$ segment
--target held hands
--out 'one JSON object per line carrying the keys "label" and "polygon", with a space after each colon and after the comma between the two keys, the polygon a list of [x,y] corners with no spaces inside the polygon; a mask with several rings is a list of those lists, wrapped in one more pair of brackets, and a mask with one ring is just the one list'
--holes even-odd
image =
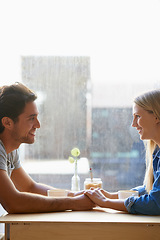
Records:
{"label": "held hands", "polygon": [[89,198],[85,195],[83,194],[76,196],[72,198],[71,196],[72,201],[73,199],[73,204],[71,209],[74,210],[79,210],[77,211],[86,210],[91,210],[94,206],[95,208],[95,203]]}
{"label": "held hands", "polygon": [[91,187],[90,189],[85,191],[85,190],[77,192],[68,191],[68,197],[77,197],[81,195],[84,195],[90,199],[94,205],[93,207],[95,207],[95,205],[97,205],[101,207],[106,207],[106,203],[107,199],[111,198],[109,199],[115,198],[114,195],[102,189],[98,188]]}
{"label": "held hands", "polygon": [[[87,192],[87,190],[84,190],[76,192],[68,191],[67,197],[68,196],[69,197],[73,197],[83,194]],[[112,194],[102,189],[98,188],[96,189],[99,189],[103,195],[107,198],[111,198],[109,199],[114,198],[118,198],[116,197],[112,196],[116,194]],[[88,190],[93,190],[96,188],[93,187],[92,187]]]}
{"label": "held hands", "polygon": [[[88,205],[89,202],[89,209],[90,207],[92,208],[96,206],[96,205],[101,207],[103,208],[110,207],[108,208],[118,209],[119,211],[119,207],[117,208],[110,206],[116,203],[118,199],[118,194],[117,192],[113,193],[111,193],[102,189],[98,188],[93,188],[93,187],[88,190],[82,191],[80,191],[75,193],[70,191],[68,192],[68,196],[75,199],[77,198],[77,201],[79,198],[79,200],[83,198],[84,201],[84,198],[82,197],[86,197],[85,202]],[[90,200],[88,203],[87,199]],[[85,206],[81,206],[82,208]],[[79,204],[81,204],[80,201]],[[110,203],[112,202],[113,204]]]}
{"label": "held hands", "polygon": [[95,208],[95,203],[83,193],[86,191],[83,190],[81,191],[76,192],[68,191],[68,192],[67,196],[70,197],[71,200],[73,200],[73,204],[71,208],[73,210],[79,210],[77,211],[84,210],[91,210],[94,206]]}
{"label": "held hands", "polygon": [[85,193],[84,194],[91,199],[94,203],[103,208],[109,208],[120,211],[128,212],[125,206],[124,201],[125,200],[118,199],[118,195],[117,193],[113,193],[113,194],[107,192],[101,189],[92,189],[85,191]]}
{"label": "held hands", "polygon": [[[110,193],[102,189],[98,188],[95,189],[93,188],[90,189],[83,192],[79,192],[79,195],[71,197],[69,198],[74,200],[72,201],[74,202],[71,209],[74,210],[89,210],[96,206],[96,205],[103,208],[110,208],[115,210],[127,212],[127,210],[124,204],[124,200],[118,199],[118,195],[117,192],[113,193]],[[77,192],[76,194],[78,194]]]}
{"label": "held hands", "polygon": [[110,194],[107,192],[99,188],[93,189],[95,188],[90,188],[90,189],[84,192],[84,194],[88,197],[97,205],[101,207],[106,207],[106,203],[108,197],[109,199]]}

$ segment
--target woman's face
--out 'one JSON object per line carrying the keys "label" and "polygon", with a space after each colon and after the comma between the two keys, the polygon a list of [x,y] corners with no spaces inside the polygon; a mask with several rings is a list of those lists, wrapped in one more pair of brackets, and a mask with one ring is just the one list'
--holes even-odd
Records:
{"label": "woman's face", "polygon": [[157,137],[157,124],[158,120],[157,119],[154,115],[154,114],[147,111],[143,109],[143,108],[136,104],[134,104],[133,109],[133,118],[132,127],[135,127],[137,130],[140,136],[140,139],[145,140],[143,139],[147,139],[154,140],[155,141]]}

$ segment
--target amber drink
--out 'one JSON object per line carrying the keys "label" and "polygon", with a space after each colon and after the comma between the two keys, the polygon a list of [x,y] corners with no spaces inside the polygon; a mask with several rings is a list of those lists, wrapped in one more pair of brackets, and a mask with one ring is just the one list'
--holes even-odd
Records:
{"label": "amber drink", "polygon": [[102,188],[102,182],[101,178],[96,178],[90,179],[92,178],[86,178],[84,184],[84,189],[86,190],[92,188],[90,187],[98,188]]}

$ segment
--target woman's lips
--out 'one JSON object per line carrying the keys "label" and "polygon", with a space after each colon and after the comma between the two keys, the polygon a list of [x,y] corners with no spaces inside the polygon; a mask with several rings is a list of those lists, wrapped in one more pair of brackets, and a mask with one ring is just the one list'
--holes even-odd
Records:
{"label": "woman's lips", "polygon": [[138,129],[137,130],[139,134],[142,132],[142,128]]}

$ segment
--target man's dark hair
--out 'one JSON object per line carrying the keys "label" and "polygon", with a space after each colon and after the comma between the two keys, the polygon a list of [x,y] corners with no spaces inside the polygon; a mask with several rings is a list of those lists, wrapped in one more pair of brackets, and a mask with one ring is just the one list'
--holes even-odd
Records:
{"label": "man's dark hair", "polygon": [[34,101],[37,97],[36,94],[24,85],[21,83],[17,83],[7,86],[0,87],[0,132],[1,134],[4,130],[4,127],[1,120],[2,120],[3,117],[8,117],[12,119],[15,123],[18,119],[18,116],[23,112],[26,105],[26,103]]}

